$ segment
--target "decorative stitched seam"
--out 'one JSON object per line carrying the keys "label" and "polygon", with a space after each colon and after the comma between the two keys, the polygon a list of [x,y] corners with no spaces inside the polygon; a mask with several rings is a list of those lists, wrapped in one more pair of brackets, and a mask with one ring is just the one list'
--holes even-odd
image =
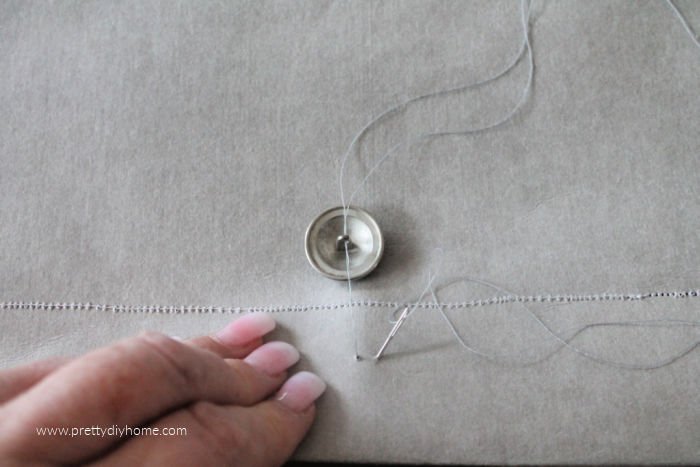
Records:
{"label": "decorative stitched seam", "polygon": [[589,294],[505,295],[468,301],[437,304],[433,302],[405,303],[390,301],[363,300],[341,303],[245,307],[198,306],[188,305],[184,306],[152,305],[118,305],[86,303],[22,302],[0,302],[0,310],[16,310],[103,311],[118,313],[199,314],[236,314],[254,312],[276,313],[283,312],[331,311],[355,307],[370,308],[397,308],[409,306],[425,309],[435,309],[439,307],[454,310],[514,303],[564,303],[626,301],[637,301],[658,298],[693,298],[700,297],[700,289],[682,291],[659,291],[644,293],[613,293]]}

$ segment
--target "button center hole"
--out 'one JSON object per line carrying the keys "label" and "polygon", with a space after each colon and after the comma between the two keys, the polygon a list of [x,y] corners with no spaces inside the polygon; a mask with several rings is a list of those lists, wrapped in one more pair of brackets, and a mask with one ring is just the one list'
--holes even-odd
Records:
{"label": "button center hole", "polygon": [[339,251],[345,251],[346,243],[347,245],[347,249],[350,250],[354,249],[355,247],[350,238],[349,235],[345,234],[343,235],[339,235],[336,240],[336,250]]}

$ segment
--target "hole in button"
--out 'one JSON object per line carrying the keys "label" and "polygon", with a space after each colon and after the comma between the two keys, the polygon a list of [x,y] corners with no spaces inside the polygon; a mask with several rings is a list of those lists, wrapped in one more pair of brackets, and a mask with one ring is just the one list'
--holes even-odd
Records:
{"label": "hole in button", "polygon": [[340,235],[336,240],[336,250],[341,251],[345,251],[346,245],[347,243],[347,250],[351,250],[355,248],[355,247],[348,234],[343,234],[345,235]]}

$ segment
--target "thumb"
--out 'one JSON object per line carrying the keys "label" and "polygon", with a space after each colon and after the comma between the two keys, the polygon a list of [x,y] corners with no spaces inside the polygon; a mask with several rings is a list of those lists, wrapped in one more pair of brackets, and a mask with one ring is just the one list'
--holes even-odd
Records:
{"label": "thumb", "polygon": [[308,372],[300,372],[288,379],[274,398],[250,407],[236,407],[236,419],[240,426],[257,442],[245,444],[249,448],[237,455],[241,465],[270,466],[283,464],[293,453],[308,431],[315,418],[315,400],[326,390],[326,384],[315,374]]}

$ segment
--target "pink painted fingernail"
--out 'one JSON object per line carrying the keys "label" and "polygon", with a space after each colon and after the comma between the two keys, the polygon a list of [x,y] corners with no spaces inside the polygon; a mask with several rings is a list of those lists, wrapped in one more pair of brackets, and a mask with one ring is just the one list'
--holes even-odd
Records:
{"label": "pink painted fingernail", "polygon": [[269,315],[260,313],[253,313],[244,316],[228,324],[225,328],[218,332],[215,336],[222,344],[229,346],[239,346],[250,342],[272,331],[276,327],[276,322]]}
{"label": "pink painted fingernail", "polygon": [[300,355],[296,348],[285,342],[270,342],[256,349],[244,359],[245,362],[262,372],[269,375],[276,375],[282,372],[298,362]]}
{"label": "pink painted fingernail", "polygon": [[303,371],[294,375],[286,381],[276,395],[276,399],[292,410],[297,412],[301,412],[307,409],[326,390],[326,383],[313,373],[305,371]]}

